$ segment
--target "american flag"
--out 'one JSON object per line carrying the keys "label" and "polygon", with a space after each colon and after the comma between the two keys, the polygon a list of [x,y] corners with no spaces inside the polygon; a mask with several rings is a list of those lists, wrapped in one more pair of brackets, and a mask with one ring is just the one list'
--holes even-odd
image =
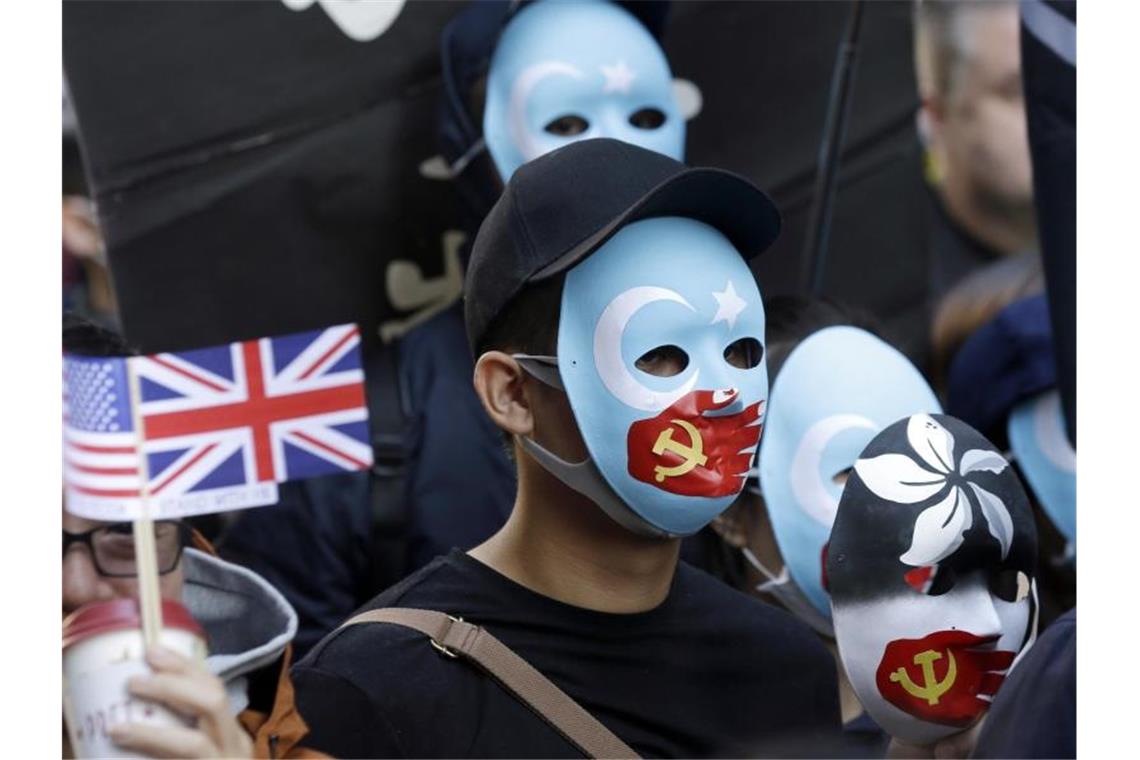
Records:
{"label": "american flag", "polygon": [[126,359],[64,356],[64,472],[69,491],[79,495],[104,499],[128,499],[138,497],[141,486],[137,440],[132,421]]}
{"label": "american flag", "polygon": [[[372,462],[360,353],[360,333],[354,324],[203,349],[129,358],[130,368],[138,378],[139,406],[152,515],[167,516],[242,508],[276,501],[275,482],[367,468]],[[83,513],[106,512],[110,504],[92,504],[91,497],[126,497],[131,489],[137,502],[138,472],[134,470],[135,481],[104,481],[107,492],[121,488],[122,493],[88,493],[89,483],[74,479],[81,509],[67,508]],[[89,415],[101,421],[106,414],[98,404]],[[125,390],[127,377],[125,370],[115,376]],[[129,414],[125,405],[113,415],[115,419]],[[110,435],[112,420],[99,435]]]}

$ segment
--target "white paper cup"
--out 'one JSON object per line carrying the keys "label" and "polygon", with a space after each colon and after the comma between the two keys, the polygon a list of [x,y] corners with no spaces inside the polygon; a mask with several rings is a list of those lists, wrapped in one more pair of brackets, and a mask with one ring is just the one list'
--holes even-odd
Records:
{"label": "white paper cup", "polygon": [[[118,748],[110,739],[108,731],[111,726],[127,722],[166,726],[188,726],[187,719],[159,704],[135,698],[128,693],[127,682],[133,676],[150,674],[151,670],[145,661],[145,648],[137,600],[125,598],[85,605],[63,621],[63,657],[65,716],[69,723],[76,758],[134,758],[140,755]],[[183,605],[171,600],[162,600],[163,628],[159,636],[162,646],[190,658],[204,659],[206,654],[205,634]]]}

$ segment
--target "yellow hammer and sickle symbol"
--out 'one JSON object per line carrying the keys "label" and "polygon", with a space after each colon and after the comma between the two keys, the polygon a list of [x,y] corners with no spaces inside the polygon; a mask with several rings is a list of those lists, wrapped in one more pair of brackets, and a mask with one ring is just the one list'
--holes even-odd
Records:
{"label": "yellow hammer and sickle symbol", "polygon": [[675,467],[655,466],[655,480],[662,483],[666,477],[675,477],[685,475],[699,465],[704,465],[707,461],[707,456],[703,454],[703,440],[697,428],[683,419],[673,419],[670,423],[678,425],[689,433],[690,442],[688,446],[672,439],[673,428],[667,428],[661,431],[652,449],[653,454],[660,456],[666,451],[670,451],[682,457],[684,461]]}
{"label": "yellow hammer and sickle symbol", "polygon": [[939,698],[952,687],[956,677],[956,662],[952,652],[947,650],[949,661],[946,675],[940,682],[936,679],[933,663],[943,657],[940,652],[933,650],[926,650],[915,655],[913,659],[915,665],[919,665],[922,671],[923,681],[923,686],[918,686],[910,679],[909,675],[904,667],[900,667],[889,676],[890,682],[899,683],[906,692],[917,698],[926,699],[929,705],[935,705],[939,703]]}

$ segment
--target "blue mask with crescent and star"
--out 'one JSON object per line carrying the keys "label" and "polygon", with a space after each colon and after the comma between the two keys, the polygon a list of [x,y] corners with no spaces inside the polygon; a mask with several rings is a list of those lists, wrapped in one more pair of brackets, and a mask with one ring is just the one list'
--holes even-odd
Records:
{"label": "blue mask with crescent and star", "polygon": [[[768,385],[763,349],[765,322],[760,292],[744,259],[728,239],[709,225],[687,218],[663,217],[641,220],[622,228],[606,243],[567,273],[563,290],[558,340],[558,373],[589,454],[589,462],[570,465],[541,450],[538,459],[560,478],[587,494],[621,524],[643,535],[692,535],[729,506],[742,489],[758,443]],[[682,360],[673,365],[684,369],[665,378],[638,367],[638,359],[666,347]],[[608,500],[594,488],[581,488],[564,476],[565,470],[587,464],[600,475],[604,487],[618,498]],[[524,444],[534,454],[538,446],[530,440]]]}
{"label": "blue mask with crescent and star", "polygon": [[845,478],[866,445],[881,431],[899,419],[921,412],[941,413],[937,398],[916,368],[900,352],[870,333],[847,325],[821,329],[807,337],[791,352],[774,380],[765,432],[758,459],[760,487],[779,548],[792,579],[820,614],[830,617],[830,602],[822,584],[823,552],[834,521]]}
{"label": "blue mask with crescent and star", "polygon": [[541,0],[523,8],[505,27],[489,67],[483,127],[486,144],[504,182],[524,163],[573,141],[607,136],[683,160],[686,125],[674,94],[672,75],[664,53],[650,32],[629,12],[605,0]]}

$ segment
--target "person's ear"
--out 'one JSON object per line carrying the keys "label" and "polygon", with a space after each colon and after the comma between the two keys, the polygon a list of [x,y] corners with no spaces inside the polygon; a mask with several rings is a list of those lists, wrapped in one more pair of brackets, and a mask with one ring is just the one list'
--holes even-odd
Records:
{"label": "person's ear", "polygon": [[946,124],[947,114],[947,99],[943,94],[932,93],[921,98],[916,113],[916,126],[919,138],[924,146],[929,147],[940,140]]}
{"label": "person's ear", "polygon": [[946,158],[943,134],[945,125],[945,114],[944,103],[941,97],[933,95],[923,98],[916,113],[916,129],[920,142],[924,149],[924,174],[930,184],[937,186],[942,182]]}
{"label": "person's ear", "polygon": [[473,381],[476,393],[489,417],[500,428],[510,434],[526,436],[533,432],[534,419],[530,403],[524,389],[527,376],[520,364],[508,354],[500,351],[488,351],[480,356],[475,365]]}

